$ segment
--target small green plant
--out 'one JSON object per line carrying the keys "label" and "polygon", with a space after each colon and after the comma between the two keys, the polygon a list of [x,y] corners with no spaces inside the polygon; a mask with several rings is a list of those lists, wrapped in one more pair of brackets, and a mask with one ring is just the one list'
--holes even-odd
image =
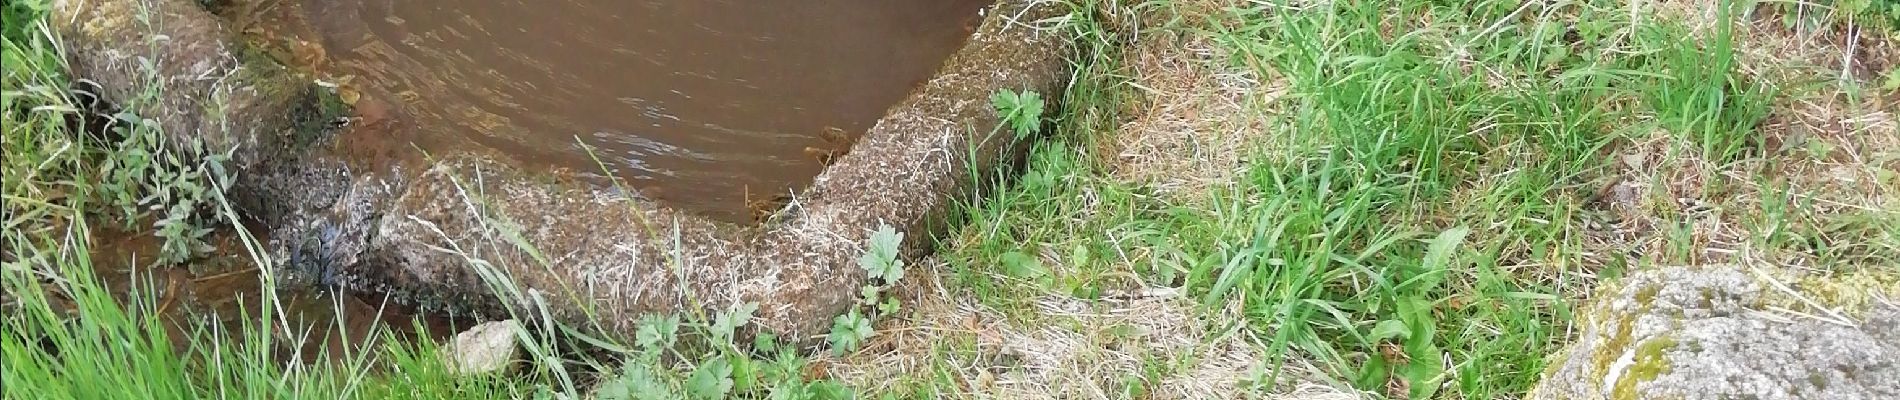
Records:
{"label": "small green plant", "polygon": [[[778,345],[777,338],[767,333],[759,333],[748,348],[743,348],[736,343],[736,333],[750,322],[758,308],[757,303],[743,303],[735,306],[713,317],[710,322],[684,321],[677,316],[647,316],[640,321],[634,340],[637,347],[623,361],[617,375],[601,385],[595,397],[606,400],[645,399],[717,399],[743,397],[795,400],[823,400],[851,398],[851,392],[841,384],[829,380],[807,381],[803,374],[806,364],[792,347]],[[776,354],[772,359],[755,359],[754,355]]]}
{"label": "small green plant", "polygon": [[1018,92],[1005,89],[996,92],[991,98],[993,106],[997,112],[1004,126],[1009,127],[1015,136],[1019,140],[1039,131],[1045,104],[1040,94],[1034,91],[1028,91]]}
{"label": "small green plant", "polygon": [[835,318],[828,340],[832,346],[834,353],[842,355],[857,350],[863,341],[875,335],[875,332],[868,319],[857,310],[853,310]]}
{"label": "small green plant", "polygon": [[26,41],[29,30],[35,20],[47,10],[47,2],[43,0],[14,0],[0,6],[0,21],[4,21],[4,25],[0,27],[0,36],[10,41],[21,42]]}
{"label": "small green plant", "polygon": [[151,226],[154,235],[163,239],[156,262],[159,266],[178,264],[212,249],[205,239],[212,231],[210,227],[216,219],[214,207],[216,199],[224,190],[223,164],[228,161],[230,155],[207,150],[203,142],[195,139],[183,144],[185,149],[173,149],[157,122],[129,112],[120,112],[111,117],[110,136],[122,138],[105,153],[101,164],[102,182],[98,185],[103,197],[120,210],[124,230],[136,232],[138,223],[156,214]]}
{"label": "small green plant", "polygon": [[866,251],[859,259],[859,264],[861,268],[865,269],[871,278],[880,279],[887,284],[896,282],[902,279],[904,275],[904,262],[899,257],[899,247],[904,237],[902,233],[896,232],[890,225],[880,225],[879,229],[873,233]]}
{"label": "small green plant", "polygon": [[828,339],[835,354],[842,354],[857,350],[865,340],[876,334],[869,319],[862,311],[862,307],[874,307],[882,315],[889,315],[898,311],[901,307],[896,298],[882,298],[881,292],[904,277],[904,261],[898,256],[904,235],[887,224],[882,224],[872,234],[865,252],[859,259],[859,266],[864,269],[872,280],[861,288],[860,307],[855,307],[846,313],[835,318]]}
{"label": "small green plant", "polygon": [[1820,0],[1803,2],[1771,3],[1782,11],[1782,23],[1789,27],[1817,27],[1840,21],[1849,22],[1887,29],[1900,28],[1900,1],[1890,0]]}

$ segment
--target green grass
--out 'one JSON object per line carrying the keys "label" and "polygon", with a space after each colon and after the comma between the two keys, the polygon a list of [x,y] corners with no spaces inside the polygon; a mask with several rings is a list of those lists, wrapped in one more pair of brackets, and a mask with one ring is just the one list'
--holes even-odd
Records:
{"label": "green grass", "polygon": [[[1588,242],[1590,222],[1604,218],[1592,195],[1618,172],[1614,155],[1636,141],[1667,137],[1672,161],[1749,175],[1683,195],[1730,205],[1768,256],[1847,266],[1893,264],[1900,255],[1900,223],[1892,206],[1823,213],[1813,196],[1758,168],[1772,152],[1758,128],[1788,87],[1742,74],[1733,32],[1721,28],[1706,40],[1688,40],[1690,28],[1618,1],[1579,1],[1545,9],[1507,0],[1467,2],[1409,0],[1393,2],[1246,2],[1207,14],[1165,0],[1134,6],[1078,0],[1073,15],[1051,24],[1085,48],[1072,85],[1044,113],[1051,121],[1016,176],[987,185],[985,199],[963,206],[964,226],[940,242],[950,288],[1025,324],[1063,324],[1035,306],[1048,295],[1094,300],[1111,291],[1139,287],[1179,288],[1207,311],[1209,325],[1240,324],[1239,334],[1260,340],[1269,361],[1312,360],[1334,379],[1375,396],[1398,398],[1515,398],[1530,389],[1570,331],[1571,311],[1599,280],[1642,265],[1705,262],[1700,241],[1683,210],[1652,209],[1664,251],[1608,253]],[[343,364],[286,367],[271,360],[283,343],[269,332],[278,319],[262,304],[246,332],[189,331],[198,347],[179,353],[150,315],[152,298],[115,299],[94,279],[85,241],[91,224],[160,219],[173,225],[127,225],[190,240],[197,228],[235,219],[219,198],[178,187],[204,164],[193,160],[139,163],[164,153],[155,141],[103,143],[67,132],[72,106],[55,49],[32,20],[34,1],[6,7],[4,127],[6,291],[13,300],[0,339],[0,370],[9,398],[338,398],[549,397],[586,391],[578,377],[598,374],[627,397],[722,394],[830,398],[846,390],[835,381],[799,378],[805,359],[770,343],[734,344],[729,332],[745,320],[728,315],[646,320],[640,343],[629,345],[585,338],[618,354],[599,360],[555,350],[575,330],[549,326],[522,335],[536,361],[518,377],[457,378],[441,367],[433,343],[388,342]],[[1208,38],[1222,50],[1221,68],[1284,84],[1290,94],[1270,105],[1252,104],[1247,112],[1268,127],[1234,180],[1201,193],[1171,196],[1114,176],[1107,142],[1143,93],[1127,65],[1134,13],[1160,13],[1161,28]],[[887,396],[900,398],[969,397],[975,392],[960,366],[982,350],[970,337],[957,337],[920,352],[930,362],[915,375],[895,377]],[[1133,397],[1198,361],[1193,354],[1143,358],[1141,372],[1124,378],[1120,394]],[[998,100],[1018,138],[1035,128],[1019,113],[1042,101],[1012,94]],[[160,201],[162,212],[139,220],[155,191],[194,201]],[[77,314],[58,313],[46,292],[73,298]],[[1757,199],[1731,200],[1740,184],[1764,186]],[[1240,308],[1240,321],[1214,321],[1229,304]],[[694,342],[684,354],[660,343]]]}
{"label": "green grass", "polygon": [[[1696,146],[1687,150],[1720,164],[1761,156],[1757,125],[1766,115],[1772,92],[1741,77],[1727,29],[1708,41],[1686,40],[1688,29],[1647,12],[1634,21],[1622,2],[1570,2],[1555,8],[1522,7],[1516,1],[1269,3],[1226,9],[1207,23],[1170,26],[1215,39],[1230,56],[1230,68],[1282,79],[1293,91],[1277,108],[1254,110],[1274,127],[1263,141],[1292,144],[1254,150],[1242,179],[1201,202],[1170,200],[1107,176],[1093,151],[1116,118],[1096,115],[1118,107],[1117,91],[1130,92],[1113,55],[1083,62],[1082,81],[1065,97],[1058,141],[1038,145],[1020,182],[970,209],[972,241],[947,248],[962,284],[997,308],[1028,314],[1024,293],[1048,291],[1084,296],[1138,275],[1145,285],[1186,287],[1206,306],[1240,301],[1255,332],[1268,339],[1275,357],[1314,358],[1365,391],[1400,398],[1497,398],[1518,396],[1530,388],[1569,330],[1570,311],[1599,277],[1629,265],[1696,261],[1689,250],[1648,260],[1586,254],[1584,221],[1598,216],[1584,204],[1608,176],[1606,150],[1659,129]],[[1039,268],[1018,267],[1046,252],[1070,267],[1062,277],[1039,277]],[[1881,229],[1862,223],[1870,246],[1883,243]],[[987,279],[995,274],[1025,278],[1014,284]],[[1146,253],[1139,259],[1086,256]]]}

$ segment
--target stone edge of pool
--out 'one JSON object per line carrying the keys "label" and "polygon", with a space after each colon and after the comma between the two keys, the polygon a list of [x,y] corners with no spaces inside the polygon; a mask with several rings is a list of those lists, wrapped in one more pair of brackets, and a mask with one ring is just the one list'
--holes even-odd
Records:
{"label": "stone edge of pool", "polygon": [[[164,85],[165,94],[130,111],[157,121],[170,143],[203,142],[205,148],[232,154],[225,168],[235,175],[228,195],[242,213],[271,227],[275,275],[285,282],[315,282],[386,293],[405,303],[453,312],[498,315],[508,306],[544,309],[556,319],[630,337],[641,314],[692,310],[716,311],[745,301],[759,304],[755,326],[804,343],[815,343],[834,317],[853,305],[867,276],[855,263],[872,231],[885,223],[907,233],[906,254],[913,257],[925,252],[957,199],[973,194],[973,185],[1000,163],[1020,161],[1023,144],[998,130],[989,98],[997,89],[1034,90],[1054,97],[1065,88],[1074,47],[1061,31],[1037,29],[1031,23],[1064,13],[1059,3],[1036,0],[1003,0],[989,9],[982,25],[927,83],[890,109],[850,150],[827,168],[793,202],[762,226],[744,226],[718,222],[638,199],[604,193],[568,177],[521,169],[481,154],[446,155],[418,168],[365,169],[341,152],[329,122],[345,115],[330,91],[254,51],[207,10],[190,0],[56,0],[50,20],[67,45],[72,77],[98,83],[90,90],[116,105],[141,96],[154,84]],[[511,276],[516,290],[492,291],[483,270]]]}

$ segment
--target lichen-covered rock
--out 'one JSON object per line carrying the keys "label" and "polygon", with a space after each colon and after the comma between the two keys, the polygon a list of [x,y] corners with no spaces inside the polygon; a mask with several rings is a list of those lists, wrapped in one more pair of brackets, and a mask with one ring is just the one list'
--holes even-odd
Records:
{"label": "lichen-covered rock", "polygon": [[[1663,268],[1636,273],[1604,293],[1594,304],[1582,310],[1581,332],[1575,343],[1555,361],[1540,385],[1531,393],[1531,399],[1760,399],[1900,399],[1900,326],[1900,307],[1880,299],[1900,296],[1900,288],[1890,276],[1870,279],[1885,285],[1855,286],[1860,291],[1820,300],[1785,283],[1787,273],[1729,266]],[[1849,308],[1834,307],[1835,301],[1861,305]],[[1801,304],[1806,306],[1786,307],[1781,304]]]}

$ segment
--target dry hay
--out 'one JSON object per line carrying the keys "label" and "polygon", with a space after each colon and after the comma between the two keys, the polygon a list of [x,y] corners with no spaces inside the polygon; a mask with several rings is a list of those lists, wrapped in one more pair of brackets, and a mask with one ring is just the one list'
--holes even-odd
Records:
{"label": "dry hay", "polygon": [[[838,358],[819,358],[828,376],[874,393],[887,390],[905,379],[939,379],[945,373],[952,375],[959,397],[1023,399],[1056,398],[1125,398],[1133,394],[1155,399],[1357,399],[1355,392],[1317,383],[1318,372],[1310,365],[1290,360],[1282,370],[1278,384],[1266,389],[1252,382],[1271,368],[1264,345],[1242,326],[1237,303],[1224,310],[1198,310],[1175,289],[1155,289],[1112,293],[1095,302],[1052,293],[1038,297],[1027,318],[1011,318],[969,296],[943,288],[940,277],[930,276],[905,289],[913,295],[904,316],[880,323],[878,336],[861,351]],[[1128,393],[1131,379],[1141,384],[1138,393]],[[1145,376],[1158,366],[1161,373]]]}
{"label": "dry hay", "polygon": [[[1900,60],[1900,50],[1895,49],[1893,35],[1878,28],[1867,26],[1818,4],[1796,2],[1784,4],[1762,4],[1737,14],[1731,27],[1738,59],[1744,72],[1759,77],[1781,81],[1812,76],[1814,69],[1833,73],[1843,80],[1876,81]],[[1721,20],[1720,10],[1727,2],[1712,0],[1668,0],[1655,3],[1654,7],[1661,17],[1682,22],[1698,37],[1713,35]],[[1808,22],[1791,24],[1786,17]]]}
{"label": "dry hay", "polygon": [[[1717,167],[1694,151],[1695,145],[1659,129],[1640,141],[1626,144],[1610,157],[1608,171],[1615,171],[1608,184],[1598,190],[1590,200],[1592,205],[1605,212],[1604,219],[1587,221],[1590,225],[1585,238],[1586,254],[1599,263],[1616,254],[1629,260],[1648,259],[1669,259],[1671,239],[1688,241],[1694,250],[1686,262],[1698,264],[1724,262],[1742,246],[1745,234],[1732,215],[1703,200],[1712,181],[1735,182],[1732,176],[1719,176]],[[1687,237],[1671,237],[1673,231],[1686,225]]]}
{"label": "dry hay", "polygon": [[1145,33],[1130,49],[1126,59],[1133,79],[1130,83],[1145,99],[1127,112],[1131,119],[1109,135],[1112,159],[1107,163],[1116,178],[1147,186],[1160,195],[1179,200],[1197,200],[1214,189],[1231,186],[1245,166],[1246,158],[1260,146],[1272,146],[1266,114],[1258,111],[1286,92],[1284,83],[1263,80],[1257,72],[1227,66],[1228,55],[1205,37],[1168,30]]}

